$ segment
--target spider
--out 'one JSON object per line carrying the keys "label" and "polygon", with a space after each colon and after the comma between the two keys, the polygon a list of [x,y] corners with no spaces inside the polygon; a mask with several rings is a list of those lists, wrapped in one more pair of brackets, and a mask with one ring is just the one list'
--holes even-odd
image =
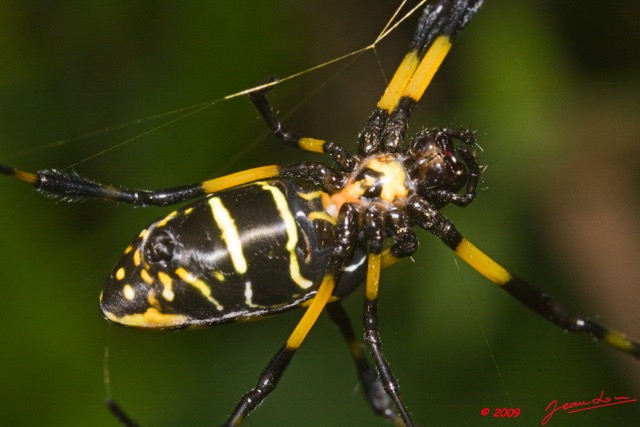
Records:
{"label": "spider", "polygon": [[[144,328],[184,328],[265,317],[300,306],[307,310],[283,346],[262,373],[256,386],[243,396],[225,424],[238,425],[270,393],[322,310],[326,309],[347,342],[367,399],[375,411],[398,425],[414,425],[399,393],[397,382],[383,354],[377,326],[378,279],[381,269],[415,253],[418,243],[413,228],[419,225],[439,238],[461,258],[529,308],[567,330],[583,331],[638,358],[638,344],[585,318],[570,316],[558,302],[506,271],[460,235],[451,222],[439,210],[448,204],[464,207],[474,200],[480,171],[475,152],[475,134],[471,130],[442,128],[422,130],[405,139],[410,115],[453,42],[480,7],[482,1],[437,1],[426,4],[407,55],[358,137],[358,150],[355,155],[333,142],[301,136],[287,129],[273,112],[265,97],[271,81],[249,96],[277,138],[304,150],[327,154],[332,161],[331,166],[316,162],[300,162],[283,166],[264,166],[188,186],[150,191],[104,185],[72,173],[48,170],[31,173],[1,165],[0,172],[33,185],[39,192],[68,202],[97,198],[143,206],[172,204],[192,199],[197,201],[173,212],[143,230],[128,248],[106,283],[100,302],[104,316],[115,323]],[[376,367],[366,361],[339,301],[365,281],[364,330]],[[113,410],[126,425],[135,423],[114,404]]]}

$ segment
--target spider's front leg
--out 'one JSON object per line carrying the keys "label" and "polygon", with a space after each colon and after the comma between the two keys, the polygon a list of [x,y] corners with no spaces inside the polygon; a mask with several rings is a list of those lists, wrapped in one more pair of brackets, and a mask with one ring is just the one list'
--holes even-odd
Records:
{"label": "spider's front leg", "polygon": [[280,174],[280,167],[275,165],[254,168],[194,184],[162,189],[152,190],[136,189],[99,183],[73,172],[62,171],[54,169],[47,169],[32,173],[24,171],[0,164],[0,173],[30,184],[40,193],[48,197],[68,202],[80,202],[93,199],[99,199],[114,202],[131,204],[135,206],[165,206],[191,200],[206,194],[217,192],[261,179],[272,178]]}

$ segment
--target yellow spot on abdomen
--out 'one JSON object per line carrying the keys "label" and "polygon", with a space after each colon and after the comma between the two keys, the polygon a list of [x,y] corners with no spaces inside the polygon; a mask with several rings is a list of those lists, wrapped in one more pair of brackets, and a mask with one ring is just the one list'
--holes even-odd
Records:
{"label": "yellow spot on abdomen", "polygon": [[145,239],[147,237],[148,233],[148,229],[145,228],[140,232],[138,237],[141,239]]}
{"label": "yellow spot on abdomen", "polygon": [[132,286],[128,284],[127,284],[123,286],[122,291],[124,298],[130,301],[134,300],[135,296],[135,292]]}
{"label": "yellow spot on abdomen", "polygon": [[178,214],[178,212],[177,211],[173,211],[166,216],[162,220],[158,221],[155,225],[157,227],[162,227],[166,225],[171,219],[175,218]]}
{"label": "yellow spot on abdomen", "polygon": [[104,311],[104,316],[112,322],[132,327],[147,328],[157,328],[155,329],[183,326],[188,323],[189,319],[187,316],[175,314],[164,314],[155,308],[149,308],[143,313],[130,314],[119,317],[112,313]]}
{"label": "yellow spot on abdomen", "polygon": [[164,288],[162,292],[162,296],[165,300],[169,301],[173,301],[175,295],[173,291],[173,280],[169,275],[164,272],[158,272],[158,277],[159,281],[163,284]]}
{"label": "yellow spot on abdomen", "polygon": [[134,264],[136,267],[140,265],[141,261],[140,250],[138,249],[134,250],[133,259]]}
{"label": "yellow spot on abdomen", "polygon": [[140,276],[141,278],[146,284],[151,285],[155,282],[154,281],[152,277],[151,277],[149,273],[146,269],[142,269],[140,272]]}
{"label": "yellow spot on abdomen", "polygon": [[216,306],[216,310],[222,311],[223,307],[217,300],[213,298],[211,292],[211,288],[206,283],[189,272],[185,268],[179,267],[175,272],[177,276],[185,282],[197,289],[206,299]]}

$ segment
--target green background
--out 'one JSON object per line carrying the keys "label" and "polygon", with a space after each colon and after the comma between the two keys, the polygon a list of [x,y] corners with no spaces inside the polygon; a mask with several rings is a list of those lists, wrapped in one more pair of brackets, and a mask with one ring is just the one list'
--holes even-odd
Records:
{"label": "green background", "polygon": [[[246,98],[218,101],[275,74],[282,78],[369,45],[394,13],[395,1],[226,1],[208,2],[2,2],[0,14],[0,161],[28,170],[75,165],[74,170],[101,181],[143,188],[157,188],[189,183],[254,166],[316,157],[286,147],[270,135]],[[640,340],[639,183],[640,5],[633,1],[489,1],[460,39],[413,116],[412,133],[424,126],[469,126],[478,130],[485,172],[477,202],[465,209],[445,209],[467,237],[511,269],[566,302],[571,311],[592,315]],[[104,406],[103,358],[108,346],[112,394],[143,426],[207,426],[220,424],[289,334],[301,313],[297,311],[261,322],[182,332],[137,331],[110,325],[98,313],[100,285],[123,250],[141,228],[167,211],[91,202],[71,205],[44,199],[19,182],[0,179],[0,418],[5,426],[117,426]],[[515,421],[480,416],[481,408],[520,407],[520,425],[538,425],[548,402],[589,400],[599,394],[640,396],[640,364],[583,336],[571,336],[528,312],[461,263],[434,237],[420,231],[421,249],[414,259],[383,273],[379,316],[386,353],[400,382],[406,403],[420,425],[515,425]],[[414,20],[361,56],[298,77],[278,86],[269,97],[293,130],[353,146],[355,137],[404,52]],[[373,416],[360,395],[350,360],[334,326],[323,316],[275,391],[247,421],[248,426],[386,425]],[[549,425],[637,425],[640,420],[639,402],[573,414],[557,414]],[[121,125],[215,99],[215,106],[175,122],[176,114],[128,126]],[[359,326],[362,296],[356,292],[345,304]]]}

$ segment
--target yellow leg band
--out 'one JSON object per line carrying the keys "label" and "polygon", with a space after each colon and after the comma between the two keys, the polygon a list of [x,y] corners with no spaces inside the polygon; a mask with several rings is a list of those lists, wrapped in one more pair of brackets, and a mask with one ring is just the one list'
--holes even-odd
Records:
{"label": "yellow leg band", "polygon": [[451,42],[448,36],[439,36],[434,42],[426,53],[412,77],[405,90],[402,96],[408,96],[416,102],[420,100],[423,94],[451,48]]}
{"label": "yellow leg band", "polygon": [[237,186],[252,182],[257,180],[271,178],[278,176],[280,172],[280,167],[276,165],[270,165],[246,170],[221,177],[205,181],[202,184],[202,188],[206,194],[213,193],[228,189]]}
{"label": "yellow leg band", "polygon": [[366,296],[367,300],[371,301],[377,299],[379,287],[379,283],[381,264],[381,254],[369,254],[368,259],[367,271],[366,288]]}
{"label": "yellow leg band", "polygon": [[622,334],[616,331],[610,331],[601,339],[606,343],[616,348],[624,351],[629,353],[633,353],[636,350],[633,342],[628,339]]}
{"label": "yellow leg band", "polygon": [[304,150],[319,153],[323,153],[323,146],[326,141],[318,139],[306,137],[302,137],[298,142],[298,146]]}
{"label": "yellow leg band", "polygon": [[390,248],[386,248],[388,249],[383,250],[381,254],[380,253],[381,259],[381,265],[382,269],[385,269],[395,264],[403,259],[404,258],[398,258],[391,254]]}
{"label": "yellow leg band", "polygon": [[30,184],[34,185],[38,182],[38,178],[37,175],[19,170],[15,170],[14,174],[13,175],[15,178]]}
{"label": "yellow leg band", "polygon": [[401,96],[409,82],[414,74],[419,62],[416,52],[412,51],[407,54],[400,65],[397,69],[391,81],[377,105],[378,108],[391,112],[398,103]]}
{"label": "yellow leg band", "polygon": [[495,284],[503,285],[512,279],[511,274],[505,269],[476,247],[472,243],[465,239],[462,240],[455,250],[456,254],[477,271]]}
{"label": "yellow leg band", "polygon": [[330,298],[335,286],[335,281],[333,275],[327,274],[324,278],[316,294],[304,315],[288,339],[286,343],[287,348],[292,349],[297,349],[301,344],[321,313]]}

